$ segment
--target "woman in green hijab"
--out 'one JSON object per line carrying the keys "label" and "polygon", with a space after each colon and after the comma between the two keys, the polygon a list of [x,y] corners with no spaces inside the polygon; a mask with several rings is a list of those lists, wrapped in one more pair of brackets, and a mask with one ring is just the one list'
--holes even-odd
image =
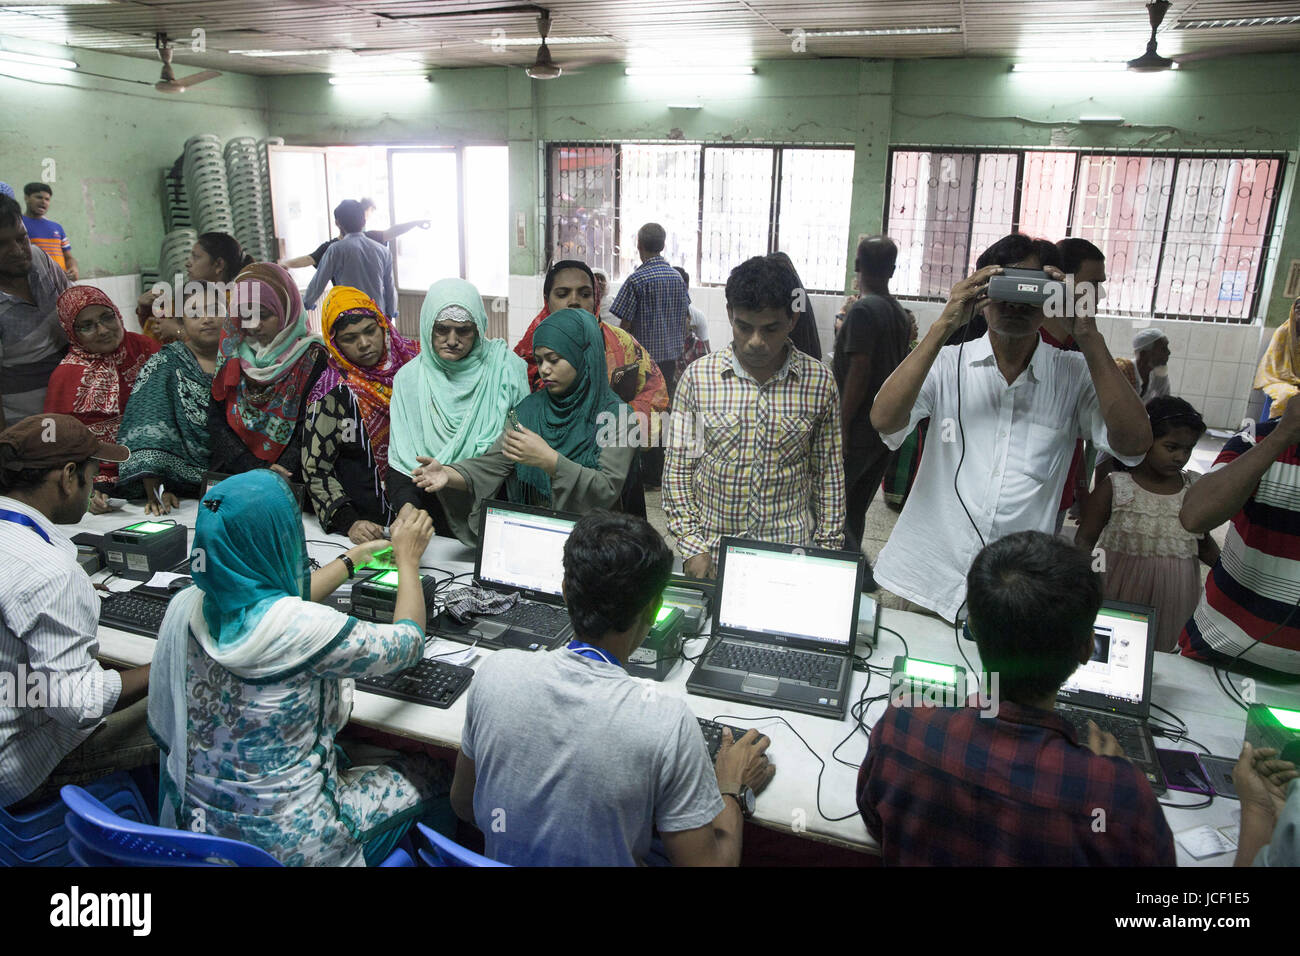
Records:
{"label": "woman in green hijab", "polygon": [[464,279],[448,278],[431,285],[420,312],[420,354],[396,373],[390,407],[391,422],[387,495],[393,510],[400,513],[407,505],[429,512],[439,533],[448,536],[466,520],[473,501],[453,488],[437,494],[424,491],[412,481],[423,455],[448,464],[484,454],[500,436],[508,412],[529,394],[526,364],[509,349],[505,341],[487,338],[487,318],[478,289]]}
{"label": "woman in green hijab", "polygon": [[474,504],[467,521],[462,523],[450,514],[459,540],[472,545],[477,542],[479,505],[505,481],[508,500],[581,514],[599,508],[615,508],[637,446],[637,418],[609,387],[603,338],[595,316],[581,309],[563,309],[545,318],[534,333],[534,355],[539,367],[540,389],[526,396],[514,410],[514,418],[485,454],[453,463],[421,455],[413,480],[428,493],[451,489],[465,493]]}

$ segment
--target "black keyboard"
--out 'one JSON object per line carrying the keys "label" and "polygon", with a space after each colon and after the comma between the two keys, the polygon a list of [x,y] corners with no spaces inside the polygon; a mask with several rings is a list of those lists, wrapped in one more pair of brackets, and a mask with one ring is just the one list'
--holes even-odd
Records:
{"label": "black keyboard", "polygon": [[449,708],[467,688],[473,676],[472,668],[451,664],[444,661],[423,659],[407,670],[377,677],[357,678],[357,689],[405,701],[443,709]]}
{"label": "black keyboard", "polygon": [[1057,712],[1074,726],[1080,742],[1086,744],[1088,736],[1088,721],[1095,723],[1101,731],[1113,734],[1122,748],[1129,757],[1147,761],[1152,758],[1147,752],[1143,735],[1139,731],[1139,725],[1131,718],[1125,718],[1098,712],[1058,706]]}
{"label": "black keyboard", "polygon": [[527,630],[537,634],[552,636],[558,635],[569,623],[567,609],[531,602],[523,602],[498,615],[494,615],[486,619]]}
{"label": "black keyboard", "polygon": [[716,759],[719,750],[722,742],[722,733],[725,728],[731,728],[733,741],[737,741],[746,734],[746,730],[732,725],[727,725],[703,718],[697,718],[709,752],[710,759]]}
{"label": "black keyboard", "polygon": [[156,638],[171,598],[135,591],[130,591],[106,596],[102,600],[100,611],[100,623],[121,630]]}
{"label": "black keyboard", "polygon": [[833,688],[837,686],[842,660],[825,655],[792,650],[724,642],[717,645],[708,658],[707,664],[750,673],[773,676],[787,680],[804,682],[814,687]]}

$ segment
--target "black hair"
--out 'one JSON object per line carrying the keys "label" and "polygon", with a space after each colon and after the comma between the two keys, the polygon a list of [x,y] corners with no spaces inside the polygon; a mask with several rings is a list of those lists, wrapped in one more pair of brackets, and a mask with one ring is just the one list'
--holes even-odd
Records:
{"label": "black hair", "polygon": [[52,188],[49,184],[42,182],[32,182],[24,185],[24,196],[30,196],[39,192],[44,192],[48,193],[52,196]]}
{"label": "black hair", "polygon": [[645,251],[653,255],[662,252],[666,242],[666,232],[660,223],[645,223],[638,231],[637,238],[638,245]]}
{"label": "black hair", "polygon": [[779,308],[789,316],[794,317],[794,300],[800,288],[798,277],[792,268],[771,256],[755,256],[735,267],[730,273],[725,288],[726,303],[729,308],[738,307],[751,311]]}
{"label": "black hair", "polygon": [[586,273],[591,281],[593,292],[596,288],[596,280],[592,270],[584,261],[573,259],[559,260],[551,265],[546,274],[543,287],[544,298],[549,297],[558,273],[567,269],[578,269]]}
{"label": "black hair", "polygon": [[373,209],[377,210],[377,206],[373,200],[368,197],[362,197],[359,201],[363,211]]}
{"label": "black hair", "polygon": [[895,273],[898,251],[897,245],[890,237],[883,235],[876,235],[863,238],[858,245],[855,260],[854,271],[864,276],[876,278],[889,278]]}
{"label": "black hair", "polygon": [[361,232],[365,226],[365,213],[361,203],[355,200],[343,200],[334,211],[335,221],[345,234],[350,234]]}
{"label": "black hair", "polygon": [[661,536],[645,519],[629,514],[593,511],[577,521],[565,544],[563,558],[565,599],[578,638],[595,641],[611,631],[620,632],[629,629],[650,604],[661,596],[671,574],[672,554]]}
{"label": "black hair", "polygon": [[1032,238],[1021,233],[1013,233],[1003,237],[984,250],[976,261],[976,268],[980,269],[990,265],[1011,266],[1032,256],[1040,259],[1040,267],[1051,266],[1061,268],[1060,254],[1054,244],[1046,240]]}
{"label": "black hair", "polygon": [[1075,274],[1084,261],[1093,260],[1105,261],[1105,255],[1096,245],[1089,241],[1078,237],[1072,237],[1059,240],[1056,244],[1061,260],[1061,270],[1068,274]]}
{"label": "black hair", "polygon": [[681,277],[684,283],[689,287],[690,283],[690,278],[689,274],[685,268],[679,266],[675,266],[674,269]]}
{"label": "black hair", "polygon": [[1180,398],[1172,396],[1159,396],[1149,400],[1145,405],[1151,424],[1153,439],[1163,437],[1176,428],[1183,427],[1192,429],[1198,437],[1206,431],[1206,425],[1202,417],[1191,404]]}
{"label": "black hair", "polygon": [[361,322],[367,319],[374,319],[378,325],[378,319],[372,311],[359,309],[341,314],[335,321],[332,330],[332,337],[336,337],[350,326]]}
{"label": "black hair", "polygon": [[1078,667],[1082,650],[1091,637],[1103,596],[1099,575],[1092,570],[1090,555],[1059,538],[1037,531],[1026,531],[1008,535],[985,546],[975,558],[967,577],[968,622],[986,672],[999,675],[999,691],[1005,698],[1021,703],[1053,694]]}
{"label": "black hair", "polygon": [[243,268],[254,261],[251,256],[246,256],[237,240],[232,236],[223,232],[207,232],[198,236],[196,242],[213,261],[219,259],[226,265],[219,281],[232,282]]}
{"label": "black hair", "polygon": [[[14,491],[29,491],[41,487],[52,472],[61,472],[65,465],[21,468],[0,467],[0,489],[7,493]],[[79,476],[93,459],[88,458],[80,461],[68,460],[75,465]]]}
{"label": "black hair", "polygon": [[22,223],[22,209],[15,199],[6,195],[0,195],[0,228],[12,228]]}

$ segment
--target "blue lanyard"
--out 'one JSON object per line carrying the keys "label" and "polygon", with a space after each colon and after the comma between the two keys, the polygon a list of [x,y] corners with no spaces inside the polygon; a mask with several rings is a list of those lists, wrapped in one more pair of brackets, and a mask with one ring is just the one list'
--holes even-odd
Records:
{"label": "blue lanyard", "polygon": [[35,531],[48,545],[53,543],[45,531],[41,528],[37,522],[27,515],[6,509],[0,508],[0,520],[8,521],[15,524],[24,525]]}
{"label": "blue lanyard", "polygon": [[616,657],[608,652],[582,641],[574,640],[565,646],[577,654],[593,660],[599,660],[619,667],[623,666]]}

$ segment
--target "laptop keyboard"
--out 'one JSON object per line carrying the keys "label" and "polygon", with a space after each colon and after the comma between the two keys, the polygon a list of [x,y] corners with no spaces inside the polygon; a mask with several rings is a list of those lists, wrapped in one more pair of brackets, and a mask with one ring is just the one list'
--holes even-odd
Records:
{"label": "laptop keyboard", "polygon": [[498,615],[492,615],[491,620],[544,635],[557,635],[569,624],[567,610],[543,604],[530,602],[523,602]]}
{"label": "laptop keyboard", "polygon": [[1103,731],[1114,735],[1121,747],[1130,758],[1142,760],[1150,760],[1151,756],[1148,752],[1144,736],[1140,732],[1140,724],[1133,718],[1120,717],[1099,712],[1063,707],[1057,707],[1057,713],[1073,725],[1081,743],[1086,743],[1088,735],[1088,720],[1092,721]]}
{"label": "laptop keyboard", "polygon": [[825,688],[836,688],[840,672],[841,659],[821,654],[726,642],[717,645],[708,658],[709,665],[794,681],[804,682],[814,687]]}
{"label": "laptop keyboard", "polygon": [[381,676],[357,678],[357,689],[401,700],[443,709],[450,707],[469,685],[474,673],[471,668],[429,659],[423,659],[406,670]]}
{"label": "laptop keyboard", "polygon": [[704,737],[711,761],[716,760],[722,741],[722,733],[725,728],[731,728],[733,741],[740,740],[747,730],[731,725],[727,725],[703,718],[697,718],[700,727]]}

